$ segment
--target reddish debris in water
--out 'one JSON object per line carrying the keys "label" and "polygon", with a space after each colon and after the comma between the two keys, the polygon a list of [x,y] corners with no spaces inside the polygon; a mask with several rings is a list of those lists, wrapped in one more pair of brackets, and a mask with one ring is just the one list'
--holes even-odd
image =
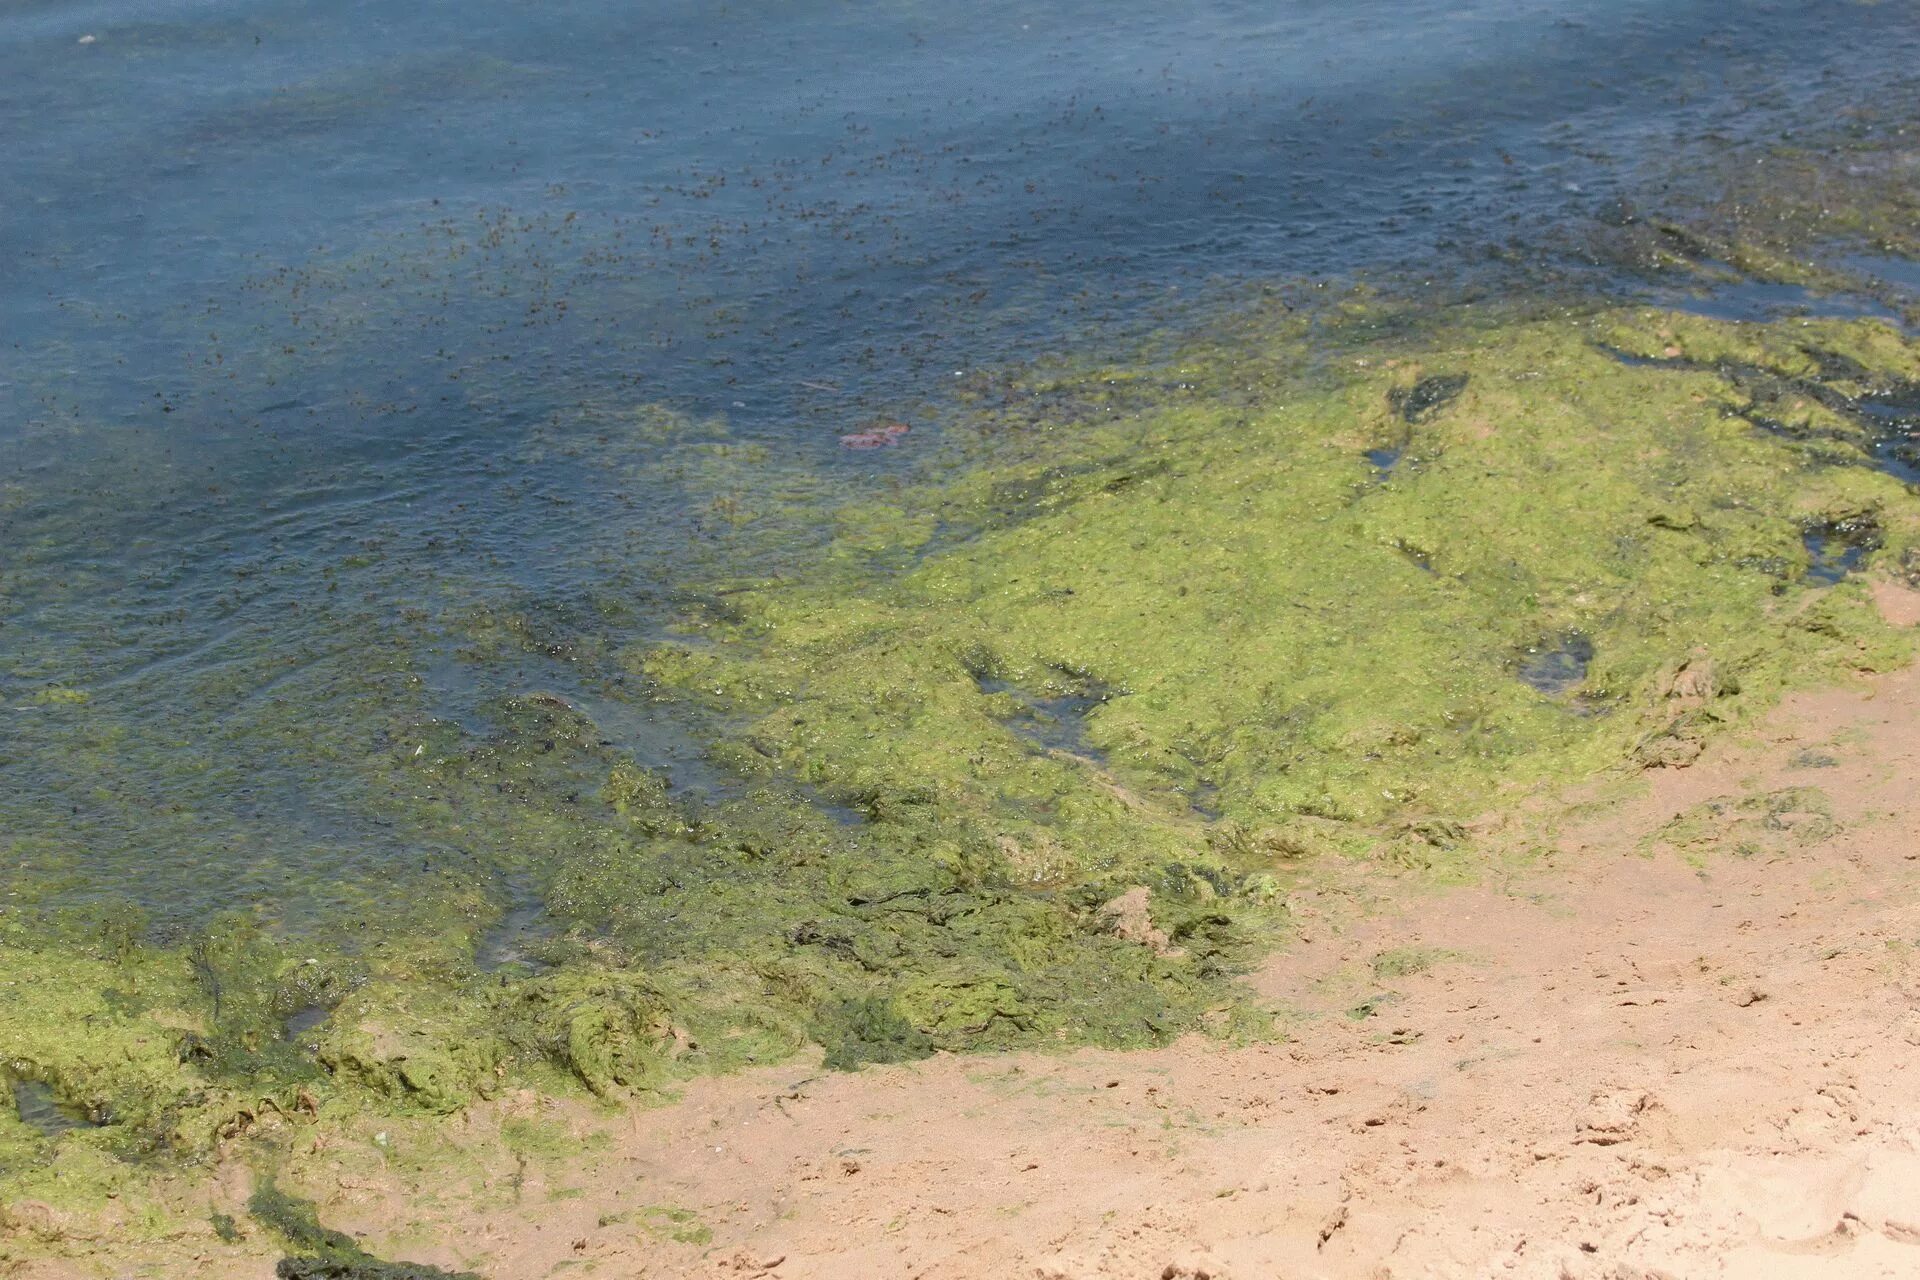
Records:
{"label": "reddish debris in water", "polygon": [[883,422],[840,437],[840,444],[847,449],[868,449],[894,446],[910,429],[907,424],[896,422]]}

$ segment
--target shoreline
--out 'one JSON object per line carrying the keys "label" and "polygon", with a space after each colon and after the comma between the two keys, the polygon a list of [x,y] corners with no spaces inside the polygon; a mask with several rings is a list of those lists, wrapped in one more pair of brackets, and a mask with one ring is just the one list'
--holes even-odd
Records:
{"label": "shoreline", "polygon": [[[445,928],[362,955],[229,920],[183,947],[158,946],[135,925],[0,915],[8,961],[35,975],[0,1022],[0,1075],[32,1104],[0,1119],[0,1267],[29,1277],[150,1256],[216,1276],[322,1254],[375,1277],[384,1257],[416,1257],[499,1276],[664,1250],[688,1273],[785,1244],[711,1215],[707,1190],[624,1208],[564,1183],[649,1136],[686,1146],[700,1111],[841,1098],[843,1129],[873,1098],[964,1091],[1033,1048],[1091,1041],[1078,1058],[1018,1058],[1020,1079],[1189,1071],[1202,1081],[1231,1061],[1263,1081],[1304,1043],[1344,1064],[1370,1031],[1466,981],[1442,920],[1408,917],[1413,940],[1365,955],[1340,949],[1351,901],[1497,875],[1525,884],[1586,883],[1513,835],[1581,781],[1679,794],[1715,777],[1731,740],[1868,673],[1907,698],[1920,510],[1908,485],[1920,344],[1888,320],[1825,316],[1748,324],[1635,305],[1517,319],[1500,305],[1425,312],[1357,291],[1308,318],[1274,308],[1157,366],[1022,370],[980,391],[945,465],[884,495],[821,507],[821,476],[788,474],[696,423],[644,415],[634,432],[688,436],[688,491],[710,496],[737,554],[823,514],[833,535],[802,573],[692,588],[669,633],[617,649],[587,621],[552,639],[512,617],[470,620],[476,648],[561,647],[631,678],[646,704],[712,717],[710,764],[740,787],[718,804],[677,795],[665,774],[616,750],[582,704],[537,688],[502,689],[479,729],[408,704],[384,709],[379,748],[357,763],[422,845],[539,848],[551,918],[489,971],[461,951],[490,909],[484,890],[446,869]],[[1769,791],[1668,821],[1691,852],[1806,837],[1821,851],[1867,819]],[[598,1209],[566,1254],[468,1257],[465,1211],[503,1215],[557,1190]],[[1275,976],[1333,946],[1337,964],[1406,969],[1333,1011]],[[1706,279],[1736,246],[1636,222],[1621,253],[1681,254]],[[252,1193],[282,1183],[295,1192],[391,1188],[376,1207],[326,1197],[273,1223]],[[792,1075],[818,1051],[835,1067],[871,1066],[768,1099],[762,1070]],[[62,685],[33,706],[81,735],[101,707]],[[1009,1261],[1097,1276],[1112,1243]],[[1222,1093],[1174,1128],[1201,1144]],[[1794,278],[1763,236],[1746,268]],[[1881,207],[1832,230],[1857,236],[1888,217]],[[334,1236],[358,1222],[378,1248]],[[1787,209],[1781,235],[1813,234]]]}
{"label": "shoreline", "polygon": [[[1816,1277],[1906,1274],[1920,1259],[1907,1195],[1920,1155],[1910,1047],[1919,1037],[1915,847],[1920,815],[1903,773],[1920,755],[1920,666],[1791,697],[1738,741],[1715,742],[1691,768],[1659,771],[1515,821],[1552,843],[1483,884],[1451,887],[1355,869],[1301,897],[1302,940],[1252,979],[1259,998],[1285,1014],[1285,1040],[1237,1047],[1193,1036],[1162,1049],[942,1057],[848,1074],[790,1065],[690,1083],[675,1103],[633,1112],[514,1093],[454,1119],[391,1123],[352,1142],[336,1130],[296,1152],[281,1177],[329,1179],[321,1220],[424,1261],[503,1278],[594,1272],[627,1276],[1138,1276],[1718,1276]],[[245,1242],[223,1248],[209,1236],[139,1249],[98,1239],[65,1262],[14,1262],[7,1274],[26,1280],[121,1274],[264,1277],[278,1248],[243,1217],[255,1179],[238,1149],[195,1195],[239,1223]],[[533,1117],[552,1137],[516,1155],[500,1138]],[[1912,626],[1920,593],[1891,585],[1882,591]],[[485,1155],[448,1179],[444,1157],[461,1149]]]}

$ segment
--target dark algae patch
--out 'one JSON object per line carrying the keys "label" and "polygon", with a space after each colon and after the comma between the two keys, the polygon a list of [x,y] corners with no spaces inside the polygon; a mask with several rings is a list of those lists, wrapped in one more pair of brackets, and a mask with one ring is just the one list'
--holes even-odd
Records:
{"label": "dark algae patch", "polygon": [[1418,425],[1427,421],[1440,412],[1464,391],[1469,381],[1469,375],[1464,373],[1424,377],[1409,388],[1396,388],[1389,393],[1389,400],[1405,422],[1411,425]]}
{"label": "dark algae patch", "polygon": [[473,1272],[452,1272],[425,1264],[381,1261],[366,1252],[350,1235],[321,1226],[313,1204],[289,1194],[269,1180],[253,1193],[247,1208],[254,1219],[283,1242],[291,1253],[276,1264],[274,1274],[278,1280],[482,1280]]}

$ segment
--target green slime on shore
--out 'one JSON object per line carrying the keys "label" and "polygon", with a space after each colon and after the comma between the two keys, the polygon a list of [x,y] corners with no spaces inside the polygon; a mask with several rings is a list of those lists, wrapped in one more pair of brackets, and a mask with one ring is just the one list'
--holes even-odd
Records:
{"label": "green slime on shore", "polygon": [[[353,951],[229,920],[182,948],[11,909],[0,913],[0,1069],[112,1123],[49,1137],[0,1114],[0,1192],[72,1204],[131,1179],[127,1158],[157,1151],[192,1157],[256,1130],[355,1107],[443,1114],[522,1079],[610,1098],[659,1095],[690,1075],[782,1059],[813,1043],[836,1068],[951,1051],[1271,1034],[1271,1021],[1233,980],[1288,933],[1287,892],[1328,858],[1455,875],[1474,863],[1476,819],[1532,793],[1609,770],[1687,763],[1716,729],[1746,719],[1793,685],[1898,665],[1913,645],[1879,618],[1862,581],[1810,582],[1807,530],[1870,530],[1863,567],[1912,564],[1920,502],[1872,463],[1872,428],[1847,404],[1920,384],[1920,346],[1875,320],[1789,321],[1751,327],[1628,308],[1520,318],[1483,308],[1434,318],[1359,297],[1323,312],[1260,314],[1154,368],[1042,369],[984,384],[938,467],[831,513],[832,541],[800,572],[691,585],[673,635],[602,656],[627,696],[712,725],[710,756],[738,785],[705,802],[678,795],[567,699],[533,690],[497,699],[481,729],[439,719],[402,697],[382,703],[380,748],[359,763],[380,812],[413,840],[535,877],[556,926],[529,961],[481,972],[471,948],[499,906],[453,875],[418,903],[422,929]],[[820,515],[770,504],[833,486],[716,447],[710,493],[740,551]],[[1549,688],[1524,680],[1530,657],[1559,647],[1588,656]],[[304,1007],[326,1012],[299,1044],[279,1028]]]}

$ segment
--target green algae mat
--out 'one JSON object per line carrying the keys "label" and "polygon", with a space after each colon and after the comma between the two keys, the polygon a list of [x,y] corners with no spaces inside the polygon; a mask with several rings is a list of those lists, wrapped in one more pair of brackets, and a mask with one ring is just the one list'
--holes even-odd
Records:
{"label": "green algae mat", "polygon": [[419,918],[449,926],[356,946],[227,919],[174,946],[100,917],[0,915],[0,1043],[10,1086],[48,1105],[0,1112],[0,1165],[14,1191],[59,1202],[126,1183],[145,1154],[186,1154],[339,1107],[442,1113],[525,1080],[615,1097],[656,1095],[687,1076],[821,1049],[830,1067],[1017,1046],[1150,1044],[1193,1030],[1234,1038],[1274,1033],[1233,979],[1287,935],[1289,890],[1333,859],[1449,874],[1475,864],[1478,819],[1542,790],[1611,771],[1679,765],[1790,686],[1900,664],[1912,645],[1877,617],[1863,577],[1915,568],[1920,507],[1903,479],[1903,426],[1920,418],[1920,346],[1881,319],[1799,319],[1749,326],[1642,308],[1515,317],[1468,307],[1437,317],[1358,297],[1310,316],[1274,309],[1152,367],[1029,370],[980,391],[938,465],[829,515],[834,535],[811,561],[775,576],[718,578],[689,590],[670,633],[605,654],[640,698],[709,726],[709,758],[732,788],[694,800],[614,746],[580,705],[536,689],[504,696],[478,729],[394,705],[381,749],[360,763],[391,821],[422,842],[510,849],[537,876],[545,923],[514,956],[482,965],[473,950],[496,914],[475,892],[419,901]]}

